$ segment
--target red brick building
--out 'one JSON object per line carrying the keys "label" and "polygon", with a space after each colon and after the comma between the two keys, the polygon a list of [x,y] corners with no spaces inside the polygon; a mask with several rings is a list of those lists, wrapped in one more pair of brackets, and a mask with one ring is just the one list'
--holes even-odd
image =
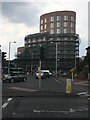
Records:
{"label": "red brick building", "polygon": [[49,32],[52,34],[56,34],[54,33],[58,34],[63,33],[76,33],[76,13],[73,11],[55,11],[57,12],[53,12],[41,15],[40,18],[40,33]]}

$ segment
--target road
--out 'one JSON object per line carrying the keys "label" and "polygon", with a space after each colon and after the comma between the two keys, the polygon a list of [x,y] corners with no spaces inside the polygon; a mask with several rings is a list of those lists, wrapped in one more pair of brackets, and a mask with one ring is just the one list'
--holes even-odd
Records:
{"label": "road", "polygon": [[34,76],[28,76],[27,82],[6,83],[3,83],[2,88],[2,114],[3,118],[88,118],[88,100],[87,96],[80,94],[80,96],[77,96],[77,93],[87,92],[89,87],[76,84],[73,83],[72,86],[72,93],[68,95],[64,92],[66,92],[66,83],[65,79],[67,78],[62,78],[59,80],[54,79],[56,78],[42,79],[41,82],[41,90],[39,90],[39,80],[34,78],[36,77]]}

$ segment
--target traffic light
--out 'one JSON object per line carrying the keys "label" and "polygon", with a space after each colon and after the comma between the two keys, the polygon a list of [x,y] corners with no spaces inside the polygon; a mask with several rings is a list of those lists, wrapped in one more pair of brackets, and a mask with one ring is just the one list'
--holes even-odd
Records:
{"label": "traffic light", "polygon": [[6,60],[6,55],[7,53],[6,52],[2,52],[2,62]]}
{"label": "traffic light", "polygon": [[44,49],[41,45],[40,50],[40,58],[41,60],[44,59],[44,53],[45,55],[44,50]]}

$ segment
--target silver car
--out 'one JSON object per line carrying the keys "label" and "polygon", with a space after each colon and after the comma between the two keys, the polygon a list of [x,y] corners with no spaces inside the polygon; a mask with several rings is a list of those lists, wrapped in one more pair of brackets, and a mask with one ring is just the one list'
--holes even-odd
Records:
{"label": "silver car", "polygon": [[18,81],[26,81],[27,79],[27,78],[24,74],[12,73],[11,74],[3,75],[3,80],[2,78],[3,82],[11,82],[12,83]]}

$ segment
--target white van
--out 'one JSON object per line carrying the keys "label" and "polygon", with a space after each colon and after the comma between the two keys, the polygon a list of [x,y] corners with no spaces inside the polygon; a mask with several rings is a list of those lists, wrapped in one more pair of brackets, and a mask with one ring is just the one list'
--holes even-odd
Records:
{"label": "white van", "polygon": [[[41,70],[41,78],[47,78],[51,76],[53,74],[48,70]],[[39,78],[39,71],[37,71],[36,74],[36,78]]]}

